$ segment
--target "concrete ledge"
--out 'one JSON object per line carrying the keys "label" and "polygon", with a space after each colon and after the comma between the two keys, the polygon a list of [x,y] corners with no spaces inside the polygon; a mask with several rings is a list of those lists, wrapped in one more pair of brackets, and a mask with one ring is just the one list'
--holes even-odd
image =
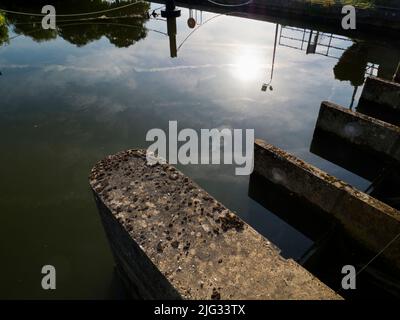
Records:
{"label": "concrete ledge", "polygon": [[[261,140],[256,140],[254,156],[254,171],[269,180],[284,187],[298,196],[302,197],[322,210],[328,215],[332,216],[338,220],[352,237],[365,247],[375,253],[379,252],[400,233],[400,212],[356,189],[346,183],[291,155]],[[382,256],[389,265],[400,270],[400,238],[383,251]]]}
{"label": "concrete ledge", "polygon": [[316,129],[322,130],[338,136],[364,149],[369,152],[374,152],[388,159],[398,162],[400,159],[400,128],[390,124],[362,114],[348,110],[338,105],[328,102],[322,102],[316,126]]}
{"label": "concrete ledge", "polygon": [[375,198],[391,206],[396,209],[400,210],[400,168],[399,163],[388,162],[376,156],[376,154],[367,152],[356,147],[351,143],[335,135],[316,129],[314,132],[313,139],[309,151],[341,167],[358,175],[371,182],[369,194]]}
{"label": "concrete ledge", "polygon": [[360,100],[361,99],[373,103],[377,104],[377,106],[382,105],[395,110],[400,111],[400,83],[390,81],[375,77],[368,77],[366,80]]}
{"label": "concrete ledge", "polygon": [[134,296],[149,299],[340,299],[337,295],[294,261],[283,259],[272,244],[179,171],[167,164],[151,166],[147,165],[144,151],[130,150],[110,156],[96,164],[91,173],[90,182],[104,227],[118,267],[130,291]]}
{"label": "concrete ledge", "polygon": [[369,194],[375,198],[391,206],[396,209],[400,210],[400,168],[399,163],[388,162],[378,157],[374,154],[358,148],[351,143],[335,135],[316,129],[314,132],[313,139],[310,148],[311,152],[329,161],[370,181]]}

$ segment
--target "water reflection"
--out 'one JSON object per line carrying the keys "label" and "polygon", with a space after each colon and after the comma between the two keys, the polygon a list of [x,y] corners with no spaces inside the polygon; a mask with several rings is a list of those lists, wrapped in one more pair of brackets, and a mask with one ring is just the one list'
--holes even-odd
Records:
{"label": "water reflection", "polygon": [[170,57],[173,58],[177,57],[177,51],[176,36],[177,30],[176,19],[181,16],[181,10],[177,9],[176,8],[174,0],[167,0],[165,9],[161,11],[161,16],[167,20],[167,32],[169,39],[170,53]]}
{"label": "water reflection", "polygon": [[4,43],[8,42],[8,30],[6,22],[6,20],[5,16],[0,13],[0,46]]}
{"label": "water reflection", "polygon": [[[52,40],[59,36],[69,42],[78,46],[84,46],[105,36],[111,43],[120,48],[129,46],[146,37],[149,30],[158,32],[169,37],[170,58],[177,57],[179,50],[198,28],[209,21],[222,15],[218,14],[203,22],[203,11],[194,9],[188,4],[189,16],[187,20],[187,26],[193,30],[178,46],[176,41],[177,29],[177,18],[179,19],[181,10],[175,9],[174,1],[170,0],[166,1],[166,5],[156,9],[150,10],[150,3],[133,3],[136,1],[120,1],[112,2],[106,1],[76,0],[68,3],[61,1],[53,1],[57,8],[57,15],[68,14],[73,7],[74,13],[95,12],[116,8],[124,4],[135,4],[124,9],[108,12],[100,16],[94,15],[65,18],[61,17],[57,20],[57,30],[42,30],[40,17],[14,14],[7,14],[7,23],[13,26],[13,32],[17,35],[23,35],[28,36],[38,42]],[[338,60],[333,69],[334,78],[341,81],[349,81],[354,88],[349,108],[353,106],[358,88],[363,85],[366,75],[376,75],[389,79],[393,76],[400,58],[399,50],[395,53],[386,54],[386,47],[380,47],[365,40],[355,40],[330,33],[300,27],[283,25],[276,23],[271,66],[266,82],[261,85],[261,91],[273,90],[272,82],[278,46],[304,51],[307,55],[312,54],[321,55]],[[233,74],[239,80],[247,81],[256,78],[262,71],[264,59],[250,50],[243,50],[233,63],[234,67]],[[0,5],[8,10],[16,11],[39,12],[41,7],[46,1],[27,4],[20,1],[1,0]],[[148,29],[144,26],[149,19],[162,20],[166,22],[166,31]],[[0,44],[8,41],[8,32],[5,23],[0,24]],[[239,12],[227,12],[226,14],[242,15]],[[252,18],[251,14],[243,13],[245,17]]]}
{"label": "water reflection", "polygon": [[388,56],[386,47],[377,46],[376,43],[369,43],[365,40],[354,40],[331,33],[327,33],[301,28],[282,26],[279,38],[279,45],[303,51],[304,49],[307,54],[316,54],[325,56],[328,58],[339,60],[333,68],[335,79],[342,81],[349,81],[354,88],[349,108],[352,109],[358,89],[364,82],[366,76],[373,75],[388,79],[391,79],[396,69],[397,64],[400,58],[400,51],[392,52]]}
{"label": "water reflection", "polygon": [[262,89],[260,90],[265,91],[268,89],[272,91],[273,89],[272,85],[273,75],[275,64],[276,51],[277,43],[277,38],[278,34],[279,26],[280,25],[276,24],[275,33],[275,37],[273,49],[272,60],[270,75],[270,77],[269,81],[263,84]]}
{"label": "water reflection", "polygon": [[[87,0],[73,1],[52,1],[57,10],[57,15],[61,15],[57,20],[57,30],[46,30],[41,27],[41,17],[28,15],[14,14],[7,14],[7,22],[13,26],[13,32],[18,35],[23,35],[28,36],[38,42],[53,40],[59,36],[71,43],[78,46],[83,46],[99,39],[104,36],[113,44],[117,47],[128,47],[132,45],[136,42],[146,37],[147,31],[144,26],[145,22],[150,18],[149,13],[150,3],[141,2],[121,10],[112,11],[96,15],[86,15],[67,17],[62,16],[70,13],[72,7],[75,13],[100,12],[106,10],[112,9],[127,3],[132,3],[136,1],[124,1],[110,2],[98,0],[95,1]],[[37,1],[27,4],[26,2],[1,0],[0,3],[3,9],[14,11],[32,12],[39,13],[43,5],[48,3],[48,1]]]}
{"label": "water reflection", "polygon": [[[304,31],[288,30],[286,23],[253,20],[251,15],[242,13],[242,18],[198,10],[191,5],[181,9],[181,16],[169,20],[161,16],[161,4],[146,5],[110,13],[110,18],[93,21],[61,21],[55,34],[38,30],[37,19],[8,14],[10,45],[0,47],[0,67],[7,77],[1,77],[0,135],[9,139],[2,139],[2,166],[9,169],[3,172],[0,194],[2,210],[7,215],[1,215],[0,251],[4,273],[9,276],[2,283],[0,294],[16,297],[49,297],[44,292],[36,290],[36,273],[44,262],[61,261],[59,290],[55,294],[58,298],[103,297],[116,296],[107,286],[112,279],[112,261],[87,184],[87,174],[94,163],[106,155],[128,148],[145,148],[145,133],[152,128],[165,128],[169,120],[177,120],[181,128],[255,128],[256,136],[279,146],[330,173],[358,187],[368,187],[370,183],[361,177],[333,164],[309,152],[320,102],[327,99],[347,104],[353,92],[351,79],[355,78],[350,60],[358,58],[350,54],[336,81],[333,71],[346,50],[356,44],[367,47],[367,64],[374,63],[376,72],[390,69],[398,49],[367,39],[354,41],[341,36],[327,36],[316,26],[290,26]],[[286,222],[284,218],[297,208],[296,203],[287,206],[281,214],[275,206],[270,212],[247,195],[248,177],[234,177],[229,166],[185,166],[180,168],[219,200],[237,213],[280,248],[286,257],[300,258],[313,242]],[[116,6],[118,2],[80,0],[67,3],[60,1],[58,13],[85,12]],[[0,0],[1,7],[21,11],[38,11],[38,5]],[[300,51],[286,46],[281,34],[293,38],[305,39]],[[321,54],[331,39],[329,55]],[[361,66],[356,68],[360,75]]]}

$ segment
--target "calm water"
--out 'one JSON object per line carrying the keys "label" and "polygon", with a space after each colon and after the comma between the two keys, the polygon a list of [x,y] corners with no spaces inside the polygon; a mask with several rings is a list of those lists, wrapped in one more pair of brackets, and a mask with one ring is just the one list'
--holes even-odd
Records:
{"label": "calm water", "polygon": [[[0,46],[0,134],[1,138],[0,203],[0,298],[118,298],[123,294],[113,272],[113,260],[88,185],[87,176],[94,163],[107,155],[124,149],[146,147],[145,135],[150,128],[168,129],[168,120],[178,120],[178,128],[254,128],[256,136],[282,148],[361,189],[367,189],[369,182],[313,154],[309,150],[321,101],[328,100],[350,107],[354,92],[354,106],[361,92],[365,71],[387,77],[393,73],[399,59],[399,52],[381,42],[364,40],[355,42],[343,37],[330,39],[329,34],[320,34],[316,54],[305,54],[310,31],[305,34],[305,43],[288,38],[303,39],[303,32],[268,22],[182,9],[182,16],[177,19],[177,58],[171,58],[166,23],[160,18],[146,17],[145,13],[160,8],[159,4],[149,4],[123,11],[138,17],[108,21],[58,21],[58,33],[41,30],[37,18],[8,15],[10,41]],[[284,256],[298,259],[313,242],[247,196],[249,178],[236,176],[232,166],[180,166],[182,170],[219,200],[246,220],[281,249]],[[41,267],[47,263],[57,267],[57,290],[48,293],[41,289]],[[100,1],[82,0],[64,12],[98,11]],[[1,7],[33,12],[31,7],[12,6],[6,1],[0,1]],[[195,32],[186,25],[190,14],[198,20]],[[261,91],[263,83],[270,83],[274,90]],[[272,74],[274,46],[276,50]]]}

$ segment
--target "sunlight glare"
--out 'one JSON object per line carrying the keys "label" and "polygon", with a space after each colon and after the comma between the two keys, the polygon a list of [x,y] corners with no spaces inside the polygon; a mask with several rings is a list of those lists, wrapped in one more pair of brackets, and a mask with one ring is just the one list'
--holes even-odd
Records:
{"label": "sunlight glare", "polygon": [[254,80],[257,76],[261,76],[263,70],[263,66],[261,62],[262,62],[260,58],[255,52],[251,51],[240,52],[234,64],[233,69],[233,75],[238,79],[244,81]]}

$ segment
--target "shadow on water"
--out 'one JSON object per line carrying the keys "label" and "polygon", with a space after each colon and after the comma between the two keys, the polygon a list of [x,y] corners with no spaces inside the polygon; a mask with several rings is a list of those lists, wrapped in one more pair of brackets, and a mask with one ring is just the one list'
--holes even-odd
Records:
{"label": "shadow on water", "polygon": [[370,182],[370,185],[363,191],[383,202],[388,204],[396,209],[400,210],[400,204],[399,200],[400,192],[400,169],[398,164],[393,161],[371,151],[358,148],[353,144],[332,134],[327,133],[319,129],[315,129],[310,149],[311,152],[345,169],[354,173]]}
{"label": "shadow on water", "polygon": [[[400,112],[388,107],[384,105],[380,105],[377,107],[376,103],[370,102],[360,98],[360,99],[355,111],[362,113],[369,116],[386,122],[400,127]],[[388,79],[390,78],[385,78]]]}
{"label": "shadow on water", "polygon": [[[381,252],[372,252],[356,240],[339,222],[334,220],[331,214],[313,206],[309,201],[298,196],[281,186],[258,175],[253,173],[249,182],[249,196],[285,221],[314,242],[313,246],[297,261],[333,289],[347,299],[372,298],[384,299],[389,298],[400,298],[400,280],[397,270],[380,256],[387,247],[382,248]],[[365,147],[357,145],[334,134],[326,132],[316,127],[313,136],[310,148],[310,152],[359,176],[370,182],[369,186],[362,191],[400,211],[400,171],[398,162],[384,155]],[[341,288],[341,281],[343,277],[341,270],[344,265],[354,266],[357,272],[357,290],[345,290]],[[353,85],[363,85],[365,68],[367,60],[355,65],[360,70],[351,80]],[[356,110],[362,110],[366,106],[362,103],[357,106]],[[339,63],[347,59],[350,54],[344,54]],[[354,51],[354,44],[347,53]],[[389,241],[388,245],[398,245]],[[379,105],[374,108],[379,110]],[[339,64],[341,68],[345,64]]]}
{"label": "shadow on water", "polygon": [[341,272],[343,265],[353,265],[357,271],[362,269],[375,255],[358,244],[345,232],[341,226],[328,216],[330,215],[309,204],[309,202],[289,192],[282,187],[269,181],[253,172],[249,184],[249,196],[312,240],[315,244],[297,261],[317,277],[346,299],[375,298],[400,298],[400,280],[395,271],[390,268],[377,258],[357,275],[356,282],[357,290],[341,290],[341,282],[344,275]]}

